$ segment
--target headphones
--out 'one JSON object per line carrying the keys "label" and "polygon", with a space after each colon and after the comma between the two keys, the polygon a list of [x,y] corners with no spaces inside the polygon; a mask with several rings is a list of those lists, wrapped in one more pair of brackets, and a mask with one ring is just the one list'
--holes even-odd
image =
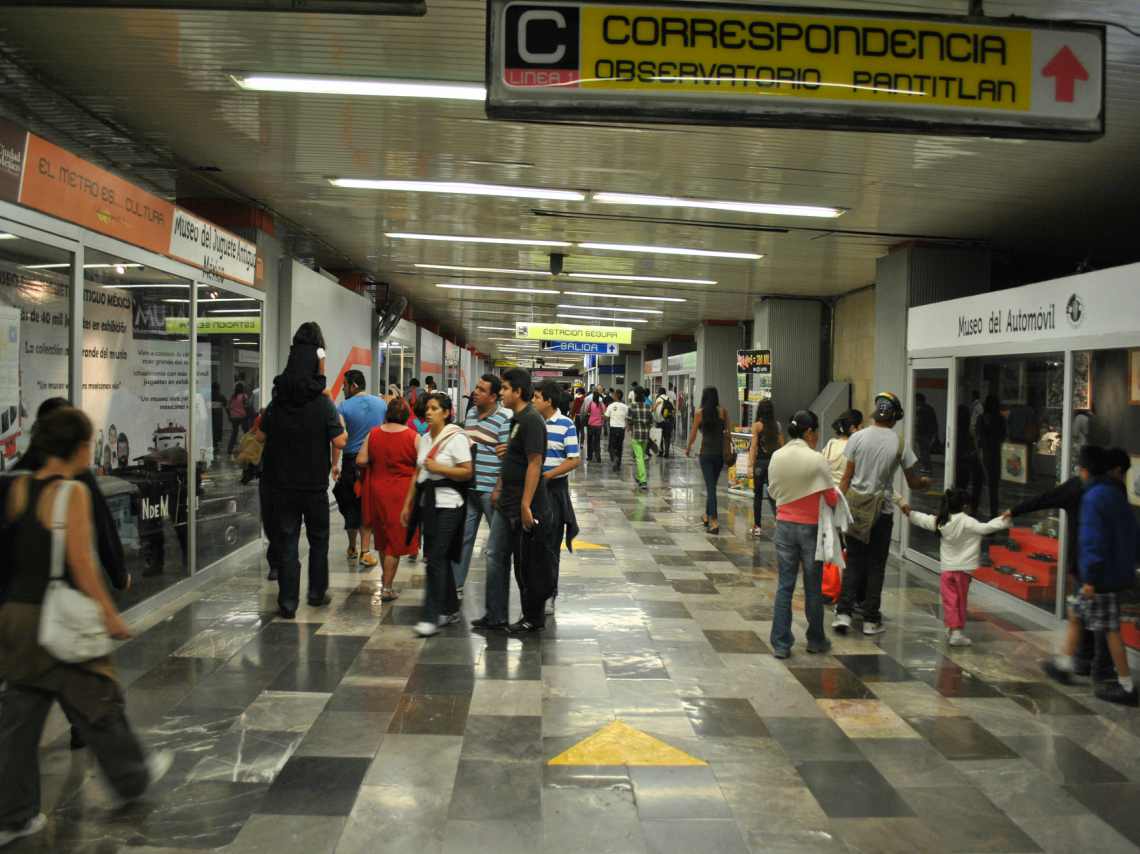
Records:
{"label": "headphones", "polygon": [[874,400],[876,416],[881,420],[901,421],[904,417],[904,410],[899,399],[894,393],[884,391],[876,394]]}

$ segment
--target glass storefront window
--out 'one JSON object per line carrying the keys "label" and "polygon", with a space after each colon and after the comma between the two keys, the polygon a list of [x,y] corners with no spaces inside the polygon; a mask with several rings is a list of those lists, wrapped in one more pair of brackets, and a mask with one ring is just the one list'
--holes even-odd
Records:
{"label": "glass storefront window", "polygon": [[[1060,483],[1064,394],[1064,357],[1063,353],[1016,356],[988,356],[957,360],[956,452],[954,464],[954,483],[970,492],[975,517],[987,520],[1051,489]],[[974,578],[1048,611],[1055,610],[1059,557],[1060,511],[1042,510],[1018,515],[1010,532],[984,540],[982,565]]]}
{"label": "glass storefront window", "polygon": [[7,232],[0,226],[0,470],[9,468],[27,448],[38,408],[45,400],[55,397],[71,398],[69,371],[70,300],[73,257],[70,252]]}
{"label": "glass storefront window", "polygon": [[94,423],[96,439],[93,464],[101,488],[111,507],[133,581],[132,588],[120,597],[120,606],[129,607],[185,578],[189,574],[188,527],[191,488],[188,461],[190,417],[189,281],[124,258],[88,249],[84,256],[83,387],[79,403]]}
{"label": "glass storefront window", "polygon": [[409,380],[414,377],[422,379],[417,373],[416,325],[402,318],[386,341],[380,342],[382,361],[385,367],[386,384],[399,386],[401,393],[407,393]]}
{"label": "glass storefront window", "polygon": [[[913,370],[913,394],[908,415],[913,421],[911,428],[911,446],[918,460],[916,466],[920,474],[930,478],[931,484],[926,491],[912,491],[909,499],[912,507],[921,512],[936,515],[939,510],[942,495],[946,488],[945,433],[947,426],[949,371],[946,367]],[[935,560],[939,558],[940,543],[938,534],[911,525],[909,542],[911,547]],[[869,424],[871,417],[865,416]]]}
{"label": "glass storefront window", "polygon": [[260,537],[259,470],[239,459],[242,439],[252,427],[268,396],[261,377],[262,317],[260,301],[218,287],[198,285],[198,350],[195,406],[208,413],[197,440],[201,481],[197,510],[196,567],[201,570]]}

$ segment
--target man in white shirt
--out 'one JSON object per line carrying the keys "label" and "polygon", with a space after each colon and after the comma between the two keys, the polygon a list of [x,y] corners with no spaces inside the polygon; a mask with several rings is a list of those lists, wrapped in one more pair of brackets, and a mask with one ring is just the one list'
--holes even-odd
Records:
{"label": "man in white shirt", "polygon": [[604,415],[609,425],[609,450],[613,472],[620,471],[624,445],[624,441],[628,412],[628,407],[622,400],[623,395],[621,389],[614,389],[614,401],[606,409]]}

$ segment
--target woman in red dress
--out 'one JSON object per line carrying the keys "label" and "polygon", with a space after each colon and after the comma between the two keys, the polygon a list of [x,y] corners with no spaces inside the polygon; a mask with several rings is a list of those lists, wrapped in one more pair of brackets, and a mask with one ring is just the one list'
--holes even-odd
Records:
{"label": "woman in red dress", "polygon": [[357,464],[364,475],[362,486],[362,522],[372,528],[376,546],[382,557],[382,601],[388,602],[398,598],[393,585],[401,556],[415,556],[419,548],[418,533],[409,544],[405,526],[401,522],[401,511],[417,466],[417,432],[406,426],[410,410],[404,400],[395,397],[389,405],[385,423],[373,429],[358,453]]}

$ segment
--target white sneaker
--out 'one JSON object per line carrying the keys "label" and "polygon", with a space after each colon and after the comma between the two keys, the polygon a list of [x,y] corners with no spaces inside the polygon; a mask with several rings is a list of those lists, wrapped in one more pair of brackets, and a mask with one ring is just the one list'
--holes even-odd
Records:
{"label": "white sneaker", "polygon": [[451,614],[442,614],[437,621],[439,627],[444,627],[448,625],[457,624],[460,620],[460,616],[459,611]]}
{"label": "white sneaker", "polygon": [[832,629],[842,634],[845,634],[852,624],[851,616],[847,614],[836,614],[832,624]]}
{"label": "white sneaker", "polygon": [[414,632],[421,637],[429,637],[437,634],[439,630],[439,626],[435,623],[424,621],[420,621],[414,627]]}
{"label": "white sneaker", "polygon": [[948,633],[948,644],[952,646],[964,647],[973,645],[971,639],[965,636],[960,629],[951,629]]}
{"label": "white sneaker", "polygon": [[463,596],[464,592],[462,586],[456,588],[456,592],[458,601],[463,602]]}
{"label": "white sneaker", "polygon": [[867,636],[872,636],[884,633],[886,630],[882,623],[872,622],[865,622],[863,628],[863,634]]}
{"label": "white sneaker", "polygon": [[42,812],[34,816],[22,827],[18,829],[5,831],[0,829],[0,847],[4,847],[18,839],[33,835],[42,831],[46,825],[47,821],[46,817]]}
{"label": "white sneaker", "polygon": [[552,597],[546,601],[545,608],[544,612],[546,616],[553,616],[555,613],[555,599]]}

